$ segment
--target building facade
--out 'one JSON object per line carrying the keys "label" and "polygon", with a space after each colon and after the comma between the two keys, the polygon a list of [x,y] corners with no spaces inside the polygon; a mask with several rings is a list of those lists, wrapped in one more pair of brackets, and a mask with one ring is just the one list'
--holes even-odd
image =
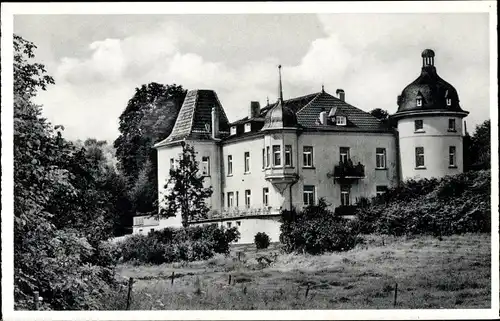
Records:
{"label": "building facade", "polygon": [[[155,145],[158,152],[158,181],[160,201],[168,190],[164,188],[169,176],[169,170],[181,153],[183,142],[194,146],[205,185],[213,187],[213,194],[207,201],[210,211],[207,219],[192,224],[217,224],[229,227],[237,226],[241,234],[240,243],[252,243],[256,232],[266,232],[273,241],[279,241],[279,214],[282,209],[300,209],[311,204],[316,204],[321,197],[334,209],[355,205],[359,199],[381,193],[405,179],[423,177],[438,177],[459,172],[463,170],[461,120],[468,114],[460,109],[457,91],[435,73],[433,51],[425,50],[421,77],[405,88],[398,98],[399,109],[392,117],[397,124],[395,128],[347,102],[345,92],[339,88],[334,96],[323,89],[319,92],[287,100],[283,99],[280,72],[278,101],[261,108],[258,102],[250,102],[248,116],[233,123],[229,122],[215,92],[211,90],[195,90],[189,91],[169,137]],[[181,218],[177,217],[166,219],[135,217],[133,233],[144,233],[167,226],[181,227]],[[426,58],[432,52],[432,60]]]}

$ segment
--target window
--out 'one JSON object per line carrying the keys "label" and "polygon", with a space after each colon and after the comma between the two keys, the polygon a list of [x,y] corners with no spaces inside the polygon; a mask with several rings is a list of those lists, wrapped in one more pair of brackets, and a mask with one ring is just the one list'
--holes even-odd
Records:
{"label": "window", "polygon": [[268,206],[269,202],[269,189],[267,188],[263,188],[263,204],[264,206]]}
{"label": "window", "polygon": [[347,122],[346,121],[346,117],[344,116],[336,116],[336,125],[343,126],[345,126]]}
{"label": "window", "polygon": [[340,161],[345,164],[346,163],[347,163],[350,157],[349,152],[349,147],[340,147]]}
{"label": "window", "polygon": [[423,120],[415,120],[414,123],[414,127],[415,129],[413,130],[418,131],[422,131],[423,129]]}
{"label": "window", "polygon": [[236,191],[236,207],[239,207],[239,191]]}
{"label": "window", "polygon": [[416,101],[417,106],[420,107],[422,106],[422,98],[417,98]]}
{"label": "window", "polygon": [[170,169],[173,170],[175,166],[175,162],[174,158],[170,158]]}
{"label": "window", "polygon": [[250,154],[249,152],[245,152],[244,155],[244,172],[246,173],[250,172]]}
{"label": "window", "polygon": [[151,227],[150,232],[154,232],[154,230],[156,229],[152,228]]}
{"label": "window", "polygon": [[281,166],[281,146],[279,145],[273,145],[273,166],[277,167],[280,166]]}
{"label": "window", "polygon": [[210,162],[209,157],[205,156],[203,157],[202,158],[202,175],[207,176],[211,175],[210,174]]}
{"label": "window", "polygon": [[416,166],[417,168],[426,166],[425,165],[424,158],[424,148],[422,147],[417,147],[415,148]]}
{"label": "window", "polygon": [[379,196],[383,194],[388,190],[387,186],[376,186],[376,195]]}
{"label": "window", "polygon": [[266,168],[265,167],[265,150],[263,147],[262,152],[262,169]]}
{"label": "window", "polygon": [[290,145],[285,145],[285,166],[293,166],[292,161],[292,146]]}
{"label": "window", "polygon": [[250,208],[251,195],[251,191],[249,190],[245,190],[245,204],[246,208]]}
{"label": "window", "polygon": [[232,155],[228,155],[228,176],[232,175],[233,173]]}
{"label": "window", "polygon": [[227,204],[228,208],[233,207],[234,205],[234,193],[232,192],[228,192],[227,195]]}
{"label": "window", "polygon": [[270,167],[270,148],[268,145],[266,148],[266,167]]}
{"label": "window", "polygon": [[236,225],[238,226],[241,226],[241,221],[236,221]]}
{"label": "window", "polygon": [[454,146],[450,146],[449,149],[449,166],[452,167],[456,167],[456,147]]}
{"label": "window", "polygon": [[246,132],[250,132],[251,130],[251,123],[246,123],[244,126],[244,130],[245,134]]}
{"label": "window", "polygon": [[230,131],[230,135],[236,135],[236,126],[231,126]]}
{"label": "window", "polygon": [[349,206],[350,204],[350,186],[346,185],[341,185],[341,205],[344,206]]}
{"label": "window", "polygon": [[448,131],[456,131],[456,123],[455,119],[449,119],[448,124]]}
{"label": "window", "polygon": [[314,205],[315,201],[315,187],[311,185],[304,185],[303,198],[304,206],[307,206]]}
{"label": "window", "polygon": [[376,168],[381,169],[385,169],[386,167],[386,149],[384,148],[376,148]]}
{"label": "window", "polygon": [[228,222],[226,223],[228,228],[231,228],[232,222]]}
{"label": "window", "polygon": [[451,102],[452,102],[450,98],[447,98],[446,100],[446,104],[447,106],[451,106]]}
{"label": "window", "polygon": [[303,149],[303,167],[312,167],[313,165],[313,147],[311,146],[304,146]]}
{"label": "window", "polygon": [[139,233],[142,233],[143,229],[139,229]]}

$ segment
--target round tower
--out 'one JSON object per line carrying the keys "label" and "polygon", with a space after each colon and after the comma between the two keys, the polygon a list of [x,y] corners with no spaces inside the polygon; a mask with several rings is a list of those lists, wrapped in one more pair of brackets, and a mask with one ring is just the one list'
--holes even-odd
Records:
{"label": "round tower", "polygon": [[397,99],[398,109],[396,113],[391,116],[397,123],[399,144],[401,179],[442,177],[463,172],[463,118],[467,116],[468,112],[461,109],[457,90],[450,84],[438,76],[434,64],[435,54],[433,50],[427,49],[422,52],[422,68],[420,76],[406,87]]}

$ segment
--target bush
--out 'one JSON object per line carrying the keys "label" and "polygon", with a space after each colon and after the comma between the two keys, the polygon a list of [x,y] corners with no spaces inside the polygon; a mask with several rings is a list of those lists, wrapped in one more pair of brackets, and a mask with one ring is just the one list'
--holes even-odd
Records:
{"label": "bush", "polygon": [[357,235],[357,231],[352,222],[337,215],[333,212],[327,209],[327,204],[321,199],[318,205],[310,206],[299,212],[294,210],[290,211],[283,211],[281,217],[282,221],[281,228],[280,241],[283,245],[284,252],[306,252],[310,254],[320,254],[325,252],[338,251],[346,251],[351,249],[361,240]]}
{"label": "bush", "polygon": [[258,232],[254,237],[254,242],[256,246],[257,249],[265,249],[269,247],[270,243],[270,238],[266,233],[262,232]]}
{"label": "bush", "polygon": [[444,235],[459,234],[471,232],[490,232],[491,224],[491,205],[490,192],[491,184],[490,171],[465,172],[464,173],[439,179],[404,182],[400,187],[393,188],[383,195],[371,199],[368,205],[357,208],[356,221],[358,232],[363,233],[378,233],[396,235],[412,235],[419,234]]}
{"label": "bush", "polygon": [[206,226],[196,226],[185,228],[166,228],[158,231],[154,231],[147,235],[135,235],[131,236],[119,244],[121,256],[123,261],[132,261],[155,264],[169,263],[173,262],[205,260],[211,258],[217,253],[228,254],[230,249],[230,243],[240,238],[239,233],[236,228],[227,229],[213,224]]}

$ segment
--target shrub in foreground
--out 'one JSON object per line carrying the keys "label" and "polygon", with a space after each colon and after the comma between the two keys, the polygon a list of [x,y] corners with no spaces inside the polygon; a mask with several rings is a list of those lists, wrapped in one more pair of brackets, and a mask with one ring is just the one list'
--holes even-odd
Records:
{"label": "shrub in foreground", "polygon": [[229,254],[230,244],[240,237],[239,233],[236,228],[227,229],[213,224],[205,226],[196,226],[184,228],[166,228],[158,231],[154,231],[146,235],[133,235],[128,238],[119,244],[120,252],[122,261],[134,261],[146,263],[157,264],[185,261],[190,261],[205,260],[213,257],[216,253]]}
{"label": "shrub in foreground", "polygon": [[265,249],[269,247],[270,243],[270,238],[266,233],[262,232],[258,232],[254,237],[254,242],[256,246],[257,249]]}
{"label": "shrub in foreground", "polygon": [[283,249],[287,252],[305,252],[311,254],[320,254],[325,252],[342,251],[346,251],[352,249],[360,240],[350,220],[344,218],[327,209],[327,205],[321,198],[318,205],[310,206],[299,212],[295,210],[282,212],[282,218],[280,241],[283,245]]}
{"label": "shrub in foreground", "polygon": [[491,181],[490,170],[486,171],[468,172],[452,176],[447,176],[441,179],[410,181],[405,182],[398,187],[390,189],[384,195],[372,198],[368,204],[357,209],[357,216],[356,223],[361,233],[376,233],[396,235],[429,234],[436,235],[443,235],[460,234],[472,232],[489,232],[491,227]]}

